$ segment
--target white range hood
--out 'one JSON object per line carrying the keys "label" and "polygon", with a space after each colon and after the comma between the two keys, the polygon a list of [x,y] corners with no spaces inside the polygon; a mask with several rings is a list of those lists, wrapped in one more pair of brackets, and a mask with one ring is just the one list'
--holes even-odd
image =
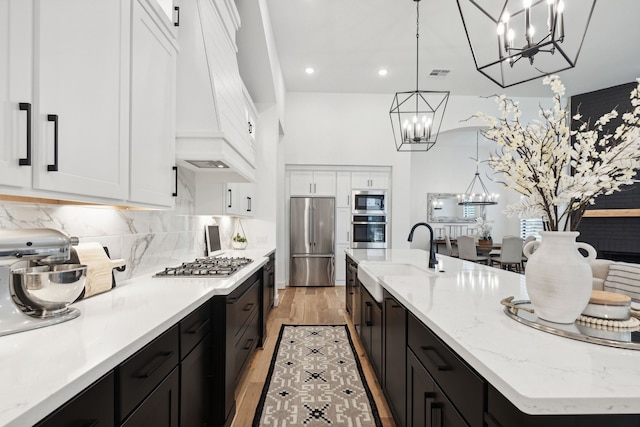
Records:
{"label": "white range hood", "polygon": [[196,0],[182,3],[179,36],[180,51],[178,57],[177,76],[176,149],[176,161],[179,166],[201,173],[209,174],[211,181],[224,182],[253,182],[255,178],[255,150],[252,132],[255,128],[254,120],[256,116],[255,109],[245,89],[239,73],[235,37],[240,24],[240,18],[233,0]]}

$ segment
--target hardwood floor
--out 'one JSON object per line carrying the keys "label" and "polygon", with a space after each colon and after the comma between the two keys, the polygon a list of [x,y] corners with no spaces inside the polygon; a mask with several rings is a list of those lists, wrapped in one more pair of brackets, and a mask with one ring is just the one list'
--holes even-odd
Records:
{"label": "hardwood floor", "polygon": [[396,427],[380,386],[352,324],[346,315],[345,304],[345,288],[341,286],[316,288],[290,287],[279,291],[280,301],[279,306],[273,309],[268,319],[267,332],[268,336],[264,348],[256,351],[236,390],[236,415],[231,427],[247,427],[252,423],[273,355],[278,335],[282,324],[347,324],[363,368],[366,380],[372,392],[383,426],[388,427]]}

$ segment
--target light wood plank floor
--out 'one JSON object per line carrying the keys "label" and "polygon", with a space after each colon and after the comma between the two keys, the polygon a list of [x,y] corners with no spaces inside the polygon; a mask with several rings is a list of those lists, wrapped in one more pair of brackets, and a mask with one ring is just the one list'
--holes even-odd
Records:
{"label": "light wood plank floor", "polygon": [[389,408],[368,359],[351,322],[346,314],[345,303],[345,289],[342,285],[335,287],[290,287],[279,291],[280,304],[272,310],[268,320],[267,329],[268,337],[263,348],[256,351],[236,390],[236,415],[231,427],[244,427],[251,426],[273,355],[278,335],[282,324],[347,324],[363,368],[366,380],[372,392],[383,426],[388,427],[395,427]]}

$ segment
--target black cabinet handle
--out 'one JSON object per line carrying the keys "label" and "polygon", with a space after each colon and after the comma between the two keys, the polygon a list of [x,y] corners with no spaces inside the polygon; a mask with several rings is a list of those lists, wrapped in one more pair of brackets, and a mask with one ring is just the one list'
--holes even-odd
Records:
{"label": "black cabinet handle", "polygon": [[247,212],[251,212],[252,210],[252,201],[251,197],[246,197],[247,199]]}
{"label": "black cabinet handle", "polygon": [[[451,370],[451,367],[448,365],[446,363],[436,350],[436,349],[430,346],[420,346],[423,352],[429,361],[436,366],[437,370]],[[435,356],[434,358],[430,357],[430,354],[433,354]]]}
{"label": "black cabinet handle", "polygon": [[97,426],[100,422],[100,420],[98,419],[92,419],[87,421],[86,427],[93,427]]}
{"label": "black cabinet handle", "polygon": [[180,7],[176,6],[174,6],[174,10],[176,13],[176,22],[174,22],[174,26],[177,27],[179,27],[180,23]]}
{"label": "black cabinet handle", "polygon": [[370,302],[366,302],[365,305],[365,325],[368,326],[372,326],[371,315],[372,304]]}
{"label": "black cabinet handle", "polygon": [[186,331],[184,332],[187,334],[196,334],[209,324],[209,319],[207,319],[202,321],[197,325],[197,326]]}
{"label": "black cabinet handle", "polygon": [[252,338],[248,340],[246,346],[245,345],[244,350],[248,350],[252,348],[253,343],[255,340],[256,339]]}
{"label": "black cabinet handle", "polygon": [[174,171],[175,181],[175,189],[173,193],[172,194],[173,197],[177,197],[178,195],[178,170],[177,166],[173,166],[172,169]]}
{"label": "black cabinet handle", "polygon": [[31,103],[19,103],[19,111],[26,111],[26,147],[26,158],[19,158],[19,166],[31,166],[31,150],[32,144],[31,121],[32,116],[31,111]]}
{"label": "black cabinet handle", "polygon": [[58,171],[58,126],[59,124],[58,115],[50,114],[47,117],[47,121],[54,123],[54,163],[47,165],[47,171],[52,172]]}
{"label": "black cabinet handle", "polygon": [[137,378],[148,378],[168,360],[174,354],[173,350],[168,352],[162,352],[157,354],[146,367],[147,369],[134,375]]}
{"label": "black cabinet handle", "polygon": [[230,189],[226,190],[228,191],[228,195],[229,199],[228,208],[231,208],[232,206],[232,190]]}
{"label": "black cabinet handle", "polygon": [[443,404],[438,402],[434,402],[430,404],[431,416],[431,425],[434,427],[443,427]]}
{"label": "black cabinet handle", "polygon": [[250,311],[254,305],[254,303],[250,303],[246,305],[243,309],[243,311]]}

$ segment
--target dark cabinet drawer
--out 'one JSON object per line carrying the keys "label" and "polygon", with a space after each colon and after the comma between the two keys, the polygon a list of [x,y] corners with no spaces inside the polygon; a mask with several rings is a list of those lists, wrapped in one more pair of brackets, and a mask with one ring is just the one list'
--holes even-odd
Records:
{"label": "dark cabinet drawer", "polygon": [[484,391],[485,385],[483,379],[474,372],[430,330],[411,314],[408,317],[408,345],[422,364],[469,424],[473,426],[483,426]]}
{"label": "dark cabinet drawer", "polygon": [[236,386],[245,364],[254,349],[257,345],[259,333],[259,317],[257,311],[250,321],[241,338],[237,342],[234,349],[233,358],[233,374],[234,382]]}
{"label": "dark cabinet drawer", "polygon": [[233,292],[227,299],[227,329],[235,345],[240,340],[249,321],[259,308],[260,300],[260,292],[261,290],[259,277],[252,276],[252,279],[246,282],[238,290]]}
{"label": "dark cabinet drawer", "polygon": [[179,350],[179,327],[175,325],[124,362],[116,370],[117,395],[120,399],[116,400],[118,420],[122,421],[178,364],[179,360],[178,354]]}
{"label": "dark cabinet drawer", "polygon": [[209,304],[207,302],[187,316],[179,323],[180,337],[180,360],[184,359],[193,348],[209,333],[211,326]]}
{"label": "dark cabinet drawer", "polygon": [[114,373],[111,371],[46,418],[35,426],[40,427],[71,427],[92,426],[109,427],[114,426]]}
{"label": "dark cabinet drawer", "polygon": [[179,380],[179,371],[176,367],[147,398],[143,402],[122,425],[122,427],[179,427],[179,399],[178,401],[180,383]]}
{"label": "dark cabinet drawer", "polygon": [[457,411],[453,404],[447,398],[426,370],[418,360],[410,349],[407,353],[407,425],[414,427],[468,427],[468,425]]}

